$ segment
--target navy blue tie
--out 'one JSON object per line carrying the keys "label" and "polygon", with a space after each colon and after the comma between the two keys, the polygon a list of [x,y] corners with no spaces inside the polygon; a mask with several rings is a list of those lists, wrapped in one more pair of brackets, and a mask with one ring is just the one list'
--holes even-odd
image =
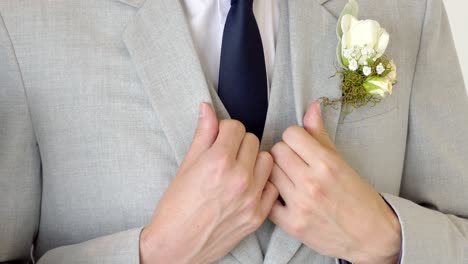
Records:
{"label": "navy blue tie", "polygon": [[252,132],[260,139],[262,138],[268,107],[268,88],[265,61],[262,42],[260,32],[253,13],[253,0],[231,0],[231,7],[226,21],[223,35],[219,79],[218,93],[220,98],[225,106],[231,117],[242,122],[248,132]]}

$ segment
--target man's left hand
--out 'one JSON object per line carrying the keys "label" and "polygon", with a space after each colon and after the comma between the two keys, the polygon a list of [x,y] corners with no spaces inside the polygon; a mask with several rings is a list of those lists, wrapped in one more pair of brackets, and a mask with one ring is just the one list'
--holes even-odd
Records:
{"label": "man's left hand", "polygon": [[401,228],[397,217],[393,211],[374,188],[361,178],[341,157],[325,129],[321,117],[320,104],[317,102],[311,105],[304,118],[304,128],[296,126],[288,128],[283,135],[283,141],[276,144],[271,151],[275,161],[270,181],[278,188],[283,201],[277,201],[270,214],[270,219],[277,225],[309,247],[324,255],[345,259],[351,262],[359,264],[375,263],[386,264],[393,264],[397,263],[401,245]]}

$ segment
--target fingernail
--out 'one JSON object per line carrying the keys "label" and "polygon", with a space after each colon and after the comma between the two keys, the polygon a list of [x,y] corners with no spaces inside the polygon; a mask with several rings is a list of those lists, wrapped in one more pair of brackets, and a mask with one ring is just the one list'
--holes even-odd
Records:
{"label": "fingernail", "polygon": [[206,105],[205,103],[201,103],[199,109],[199,119],[202,119],[206,114],[207,108],[206,110]]}

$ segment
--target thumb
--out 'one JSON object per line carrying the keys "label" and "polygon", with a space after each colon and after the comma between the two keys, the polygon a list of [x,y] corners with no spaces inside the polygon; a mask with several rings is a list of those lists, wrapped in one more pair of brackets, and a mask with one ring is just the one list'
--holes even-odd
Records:
{"label": "thumb", "polygon": [[199,157],[200,155],[211,147],[215,141],[218,135],[219,123],[214,110],[209,104],[205,103],[201,103],[199,108],[198,123],[191,146],[188,152],[184,162],[187,162],[195,159]]}
{"label": "thumb", "polygon": [[336,150],[335,146],[328,134],[324,126],[321,111],[320,102],[316,101],[309,108],[304,117],[304,127],[307,132],[318,141],[325,147],[332,150]]}

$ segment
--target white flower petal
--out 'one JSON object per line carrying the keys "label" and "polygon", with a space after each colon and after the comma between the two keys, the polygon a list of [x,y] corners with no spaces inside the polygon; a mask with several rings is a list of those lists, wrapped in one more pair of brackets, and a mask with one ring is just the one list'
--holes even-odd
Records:
{"label": "white flower petal", "polygon": [[359,60],[359,65],[364,65],[362,66],[368,65],[368,61],[367,63],[368,57],[366,56],[361,56],[361,58]]}
{"label": "white flower petal", "polygon": [[376,44],[375,49],[377,53],[377,57],[381,57],[385,52],[389,42],[390,37],[388,33],[387,33],[383,28],[377,43]]}
{"label": "white flower petal", "polygon": [[372,72],[372,71],[371,67],[366,66],[364,67],[363,68],[363,73],[365,76],[369,76]]}
{"label": "white flower petal", "polygon": [[350,32],[344,32],[344,34],[343,34],[341,43],[342,45],[342,49],[349,49],[353,47],[349,45],[349,40],[351,35]]}
{"label": "white flower petal", "polygon": [[351,59],[351,55],[352,53],[350,49],[343,49],[343,57],[347,59]]}
{"label": "white flower petal", "polygon": [[348,32],[358,21],[355,17],[349,14],[347,14],[343,16],[341,22],[341,26],[343,33]]}
{"label": "white flower petal", "polygon": [[353,59],[349,61],[349,65],[348,68],[352,71],[356,71],[358,68],[358,62],[354,59]]}
{"label": "white flower petal", "polygon": [[385,68],[382,63],[379,63],[376,68],[376,72],[380,75],[385,71]]}
{"label": "white flower petal", "polygon": [[378,40],[379,35],[380,31],[380,26],[378,22],[371,20],[364,20],[359,22],[350,29],[351,37],[348,41],[349,41],[349,45],[362,47],[366,45],[374,47]]}

